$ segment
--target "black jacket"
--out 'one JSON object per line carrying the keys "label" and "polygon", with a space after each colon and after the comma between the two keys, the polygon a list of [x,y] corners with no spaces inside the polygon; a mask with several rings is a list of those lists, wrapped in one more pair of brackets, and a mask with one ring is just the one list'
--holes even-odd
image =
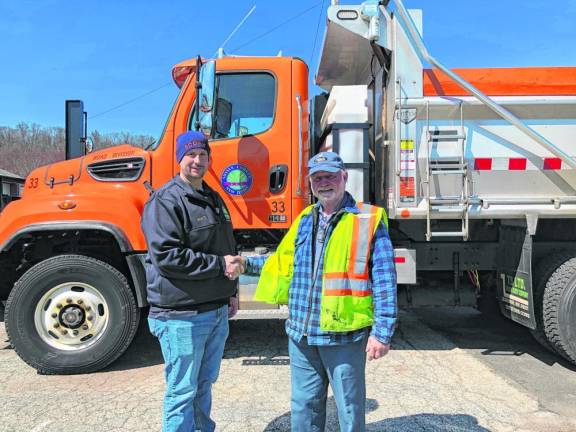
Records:
{"label": "black jacket", "polygon": [[144,209],[142,220],[142,227],[148,246],[148,253],[146,261],[147,297],[152,309],[183,310],[192,309],[199,304],[212,303],[226,304],[231,296],[235,295],[238,282],[229,280],[224,274],[225,268],[224,255],[236,255],[236,247],[229,213],[221,197],[204,183],[202,192],[195,190],[177,175],[151,196]]}

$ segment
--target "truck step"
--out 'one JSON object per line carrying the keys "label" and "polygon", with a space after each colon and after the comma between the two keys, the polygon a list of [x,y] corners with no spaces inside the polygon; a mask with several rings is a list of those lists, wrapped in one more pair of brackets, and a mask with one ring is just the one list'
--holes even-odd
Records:
{"label": "truck step", "polygon": [[430,135],[429,138],[429,142],[450,141],[454,141],[466,139],[466,136],[462,134],[457,134],[453,135],[447,134],[444,134],[440,135]]}
{"label": "truck step", "polygon": [[463,230],[464,231],[456,231],[436,232],[433,231],[429,233],[431,237],[467,237],[467,233]]}
{"label": "truck step", "polygon": [[456,205],[450,204],[452,205],[439,205],[431,206],[431,211],[438,213],[454,213],[458,214],[462,213],[466,211],[468,207],[464,204],[460,205]]}
{"label": "truck step", "polygon": [[468,172],[464,169],[455,169],[449,168],[451,169],[432,169],[430,172],[431,175],[463,175],[467,173]]}

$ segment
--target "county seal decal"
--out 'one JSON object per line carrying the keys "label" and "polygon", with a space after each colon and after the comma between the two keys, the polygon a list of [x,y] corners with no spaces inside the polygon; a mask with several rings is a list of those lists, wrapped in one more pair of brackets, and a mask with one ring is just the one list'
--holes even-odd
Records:
{"label": "county seal decal", "polygon": [[226,192],[231,195],[243,195],[251,188],[253,179],[250,171],[245,166],[238,164],[233,164],[224,169],[221,178],[221,184]]}

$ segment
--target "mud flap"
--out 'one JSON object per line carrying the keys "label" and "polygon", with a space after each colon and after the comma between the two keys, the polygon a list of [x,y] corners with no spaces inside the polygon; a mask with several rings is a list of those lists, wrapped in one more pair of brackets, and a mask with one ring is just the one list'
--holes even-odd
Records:
{"label": "mud flap", "polygon": [[500,233],[500,245],[498,256],[498,263],[497,282],[499,303],[502,314],[514,321],[531,329],[536,329],[536,323],[533,300],[532,279],[532,238],[526,226],[518,226],[502,225]]}

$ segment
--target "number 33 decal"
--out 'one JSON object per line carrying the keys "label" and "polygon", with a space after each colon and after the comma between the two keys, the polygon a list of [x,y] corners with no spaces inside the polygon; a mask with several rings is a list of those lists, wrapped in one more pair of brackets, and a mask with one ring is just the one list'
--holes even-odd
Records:
{"label": "number 33 decal", "polygon": [[272,201],[272,212],[275,213],[285,213],[285,205],[283,201]]}
{"label": "number 33 decal", "polygon": [[38,178],[30,178],[28,181],[28,187],[29,189],[33,188],[37,188],[38,186]]}

